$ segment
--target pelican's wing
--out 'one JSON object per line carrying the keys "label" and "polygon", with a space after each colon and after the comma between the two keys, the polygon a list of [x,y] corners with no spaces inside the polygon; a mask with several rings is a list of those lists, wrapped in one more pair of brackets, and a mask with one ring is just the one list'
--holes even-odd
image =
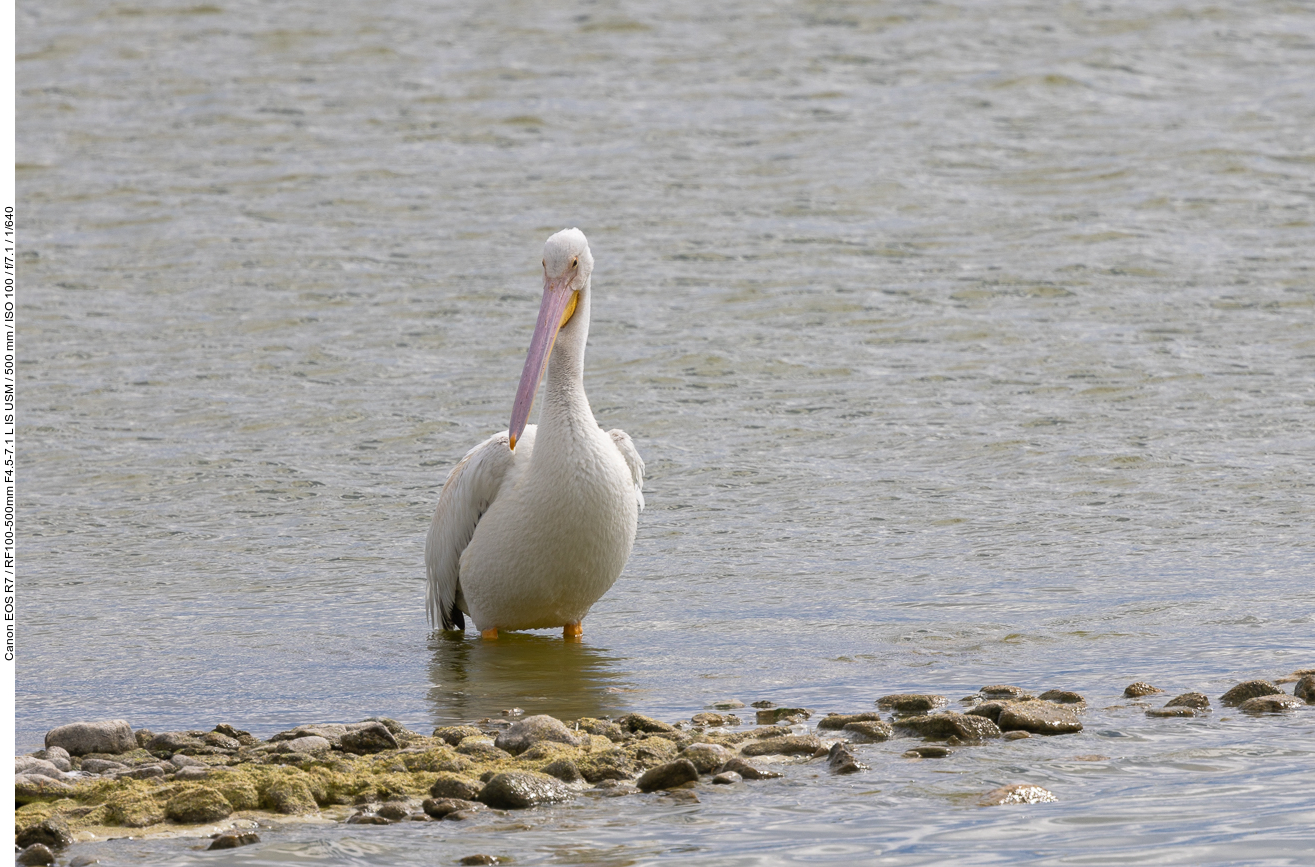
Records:
{"label": "pelican's wing", "polygon": [[644,463],[628,434],[618,428],[607,432],[630,469],[635,488],[636,496],[639,510],[643,510],[645,503],[642,491],[643,483]]}
{"label": "pelican's wing", "polygon": [[510,450],[508,432],[504,431],[487,439],[469,451],[449,474],[443,486],[427,538],[425,555],[428,579],[426,598],[430,627],[448,630],[464,630],[464,618],[459,607],[459,566],[462,553],[472,538],[479,520],[496,498],[515,460],[515,453]]}

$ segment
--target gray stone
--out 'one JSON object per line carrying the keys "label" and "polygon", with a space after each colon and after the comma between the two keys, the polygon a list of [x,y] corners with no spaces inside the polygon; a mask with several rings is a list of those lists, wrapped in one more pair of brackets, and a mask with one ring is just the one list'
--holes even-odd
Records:
{"label": "gray stone", "polygon": [[988,719],[998,724],[1000,713],[1013,702],[1005,700],[994,700],[984,702],[973,707],[965,712],[965,715],[978,716]]}
{"label": "gray stone", "polygon": [[636,784],[639,789],[644,792],[649,792],[676,787],[685,783],[697,780],[699,772],[695,765],[687,759],[678,759],[650,769],[640,776]]}
{"label": "gray stone", "polygon": [[207,763],[193,757],[181,754],[175,754],[169,761],[176,769],[181,770],[187,767],[193,767],[208,768]]}
{"label": "gray stone", "polygon": [[425,800],[422,804],[423,811],[428,815],[436,819],[442,819],[453,813],[460,811],[467,811],[472,812],[476,810],[485,809],[484,805],[475,801],[456,798],[432,798]]}
{"label": "gray stone", "polygon": [[1126,686],[1123,693],[1124,697],[1133,698],[1143,697],[1149,695],[1162,693],[1162,690],[1146,682],[1138,681]]}
{"label": "gray stone", "polygon": [[719,775],[732,772],[740,775],[744,780],[774,779],[784,777],[781,773],[767,770],[763,770],[744,759],[737,756],[729,760],[718,771]]}
{"label": "gray stone", "polygon": [[329,740],[321,736],[309,735],[279,742],[276,749],[281,753],[312,753],[323,752],[331,749],[332,745]]}
{"label": "gray stone", "polygon": [[1177,696],[1166,703],[1165,708],[1171,708],[1184,707],[1199,710],[1209,710],[1211,706],[1208,698],[1205,694],[1197,692],[1190,692]]}
{"label": "gray stone", "polygon": [[1315,674],[1304,674],[1296,683],[1294,687],[1294,696],[1303,700],[1308,704],[1315,704]]}
{"label": "gray stone", "polygon": [[454,747],[460,744],[465,737],[473,737],[485,736],[484,732],[473,726],[461,725],[459,726],[448,726],[436,728],[433,733],[433,737],[440,739],[449,745]]}
{"label": "gray stone", "polygon": [[65,821],[57,817],[51,817],[18,833],[15,839],[17,845],[24,848],[36,844],[40,844],[57,851],[67,848],[73,844],[74,840]]}
{"label": "gray stone", "polygon": [[104,759],[95,759],[90,758],[81,760],[81,770],[87,773],[98,774],[104,774],[114,772],[121,772],[129,770],[129,766],[122,763]]}
{"label": "gray stone", "polygon": [[38,774],[58,780],[64,780],[65,774],[55,764],[47,760],[28,756],[17,756],[15,760],[15,774]]}
{"label": "gray stone", "polygon": [[59,746],[71,755],[78,756],[93,753],[118,754],[136,749],[137,744],[128,721],[120,720],[77,722],[59,726],[47,732],[45,739],[45,747]]}
{"label": "gray stone", "polygon": [[479,760],[490,761],[496,761],[511,758],[511,754],[497,747],[494,740],[486,736],[482,736],[465,738],[457,747],[457,752],[462,755],[469,756]]}
{"label": "gray stone", "polygon": [[258,835],[253,832],[228,831],[216,836],[208,849],[213,850],[231,849],[260,842]]}
{"label": "gray stone", "polygon": [[998,726],[1001,731],[1022,730],[1038,734],[1052,735],[1077,732],[1082,730],[1082,726],[1074,711],[1065,706],[1053,704],[1049,702],[1033,701],[1012,704],[1003,709],[999,716]]}
{"label": "gray stone", "polygon": [[54,853],[49,847],[38,843],[27,847],[17,854],[16,863],[22,865],[55,865],[56,858]]}
{"label": "gray stone", "polygon": [[100,863],[98,858],[92,855],[83,854],[72,857],[69,863],[69,867],[89,867],[91,865]]}
{"label": "gray stone", "polygon": [[733,751],[721,745],[708,743],[694,743],[680,752],[679,757],[688,760],[693,764],[700,774],[709,774],[719,768],[734,756]]}
{"label": "gray stone", "polygon": [[573,733],[560,721],[548,715],[535,715],[519,720],[508,729],[497,736],[494,746],[514,756],[519,755],[537,744],[548,742],[565,744],[571,746],[579,746],[585,741],[582,737]]}
{"label": "gray stone", "polygon": [[214,727],[213,732],[232,738],[238,742],[240,746],[252,746],[258,744],[259,740],[246,731],[238,729],[231,725],[226,723],[222,723]]}
{"label": "gray stone", "polygon": [[774,754],[785,755],[813,755],[823,746],[819,738],[813,735],[785,735],[749,743],[741,748],[741,754],[749,757]]}
{"label": "gray stone", "polygon": [[1304,706],[1305,702],[1295,697],[1281,693],[1276,695],[1266,695],[1249,698],[1238,705],[1238,710],[1251,714],[1259,714],[1283,712],[1292,710],[1298,707]]}
{"label": "gray stone", "polygon": [[155,734],[147,744],[145,748],[153,754],[167,754],[171,755],[185,748],[197,748],[205,746],[204,742],[198,737],[192,735],[187,732],[174,731]]}
{"label": "gray stone", "polygon": [[711,702],[706,707],[711,710],[715,710],[719,711],[740,709],[745,707],[744,703],[737,699],[723,699]]}
{"label": "gray stone", "polygon": [[845,728],[848,724],[858,722],[881,722],[881,715],[877,712],[862,712],[850,714],[831,713],[817,722],[817,730],[840,730]]}
{"label": "gray stone", "polygon": [[1012,685],[999,684],[982,687],[978,692],[987,699],[1012,700],[1029,700],[1034,696],[1023,688]]}
{"label": "gray stone", "polygon": [[671,725],[637,713],[630,713],[619,718],[615,721],[623,730],[631,733],[644,732],[676,732],[675,728]]}
{"label": "gray stone", "polygon": [[868,769],[866,765],[858,761],[856,757],[851,753],[843,743],[837,742],[831,746],[828,755],[828,768],[832,774],[845,775],[859,772]]}
{"label": "gray stone", "polygon": [[133,768],[116,774],[119,778],[139,779],[139,780],[163,778],[166,774],[165,768],[157,764],[155,765],[145,765]]}
{"label": "gray stone", "polygon": [[942,758],[947,757],[952,754],[951,750],[945,747],[937,746],[920,746],[906,751],[903,756],[909,758]]}
{"label": "gray stone", "polygon": [[213,731],[202,734],[202,742],[208,746],[230,752],[238,750],[243,744],[238,740],[218,732]]}
{"label": "gray stone", "polygon": [[380,805],[375,814],[394,821],[401,821],[409,817],[411,811],[405,802],[395,801],[389,801]]}
{"label": "gray stone", "polygon": [[947,705],[949,701],[944,697],[939,695],[921,694],[894,694],[880,697],[876,702],[879,708],[900,714],[923,714]]}
{"label": "gray stone", "polygon": [[453,799],[471,801],[477,800],[483,785],[470,779],[453,773],[440,773],[430,789],[431,797],[435,799]]}
{"label": "gray stone", "polygon": [[715,774],[710,781],[714,784],[721,785],[729,785],[741,782],[743,778],[738,772],[731,771]]}
{"label": "gray stone", "polygon": [[495,809],[524,809],[547,803],[569,800],[573,795],[560,781],[547,775],[528,771],[513,771],[497,774],[491,778],[479,793],[478,800]]}
{"label": "gray stone", "polygon": [[1058,800],[1055,795],[1042,787],[1030,784],[1014,784],[995,789],[982,796],[979,803],[984,806],[994,806],[1012,804],[1030,804],[1056,802]]}
{"label": "gray stone", "polygon": [[210,767],[202,766],[187,766],[176,772],[174,779],[177,781],[197,781],[206,779],[214,775],[216,771]]}
{"label": "gray stone", "polygon": [[70,754],[63,747],[53,746],[37,752],[32,755],[35,758],[43,759],[52,763],[59,770],[63,772],[68,772],[73,770],[70,760]]}
{"label": "gray stone", "polygon": [[308,736],[316,736],[325,738],[335,745],[340,743],[341,737],[353,728],[359,729],[370,724],[357,724],[352,728],[345,724],[331,723],[299,726],[293,729],[278,733],[270,738],[271,742],[286,741]]}
{"label": "gray stone", "polygon": [[14,779],[16,798],[16,804],[20,806],[37,801],[52,800],[68,796],[74,791],[73,787],[66,783],[43,775],[27,774],[17,774]]}
{"label": "gray stone", "polygon": [[1054,702],[1060,704],[1080,704],[1085,705],[1085,700],[1083,696],[1073,691],[1059,690],[1049,690],[1036,697],[1040,700]]}
{"label": "gray stone", "polygon": [[854,743],[875,743],[887,740],[894,736],[894,727],[889,723],[878,720],[847,723],[842,730],[848,734]]}
{"label": "gray stone", "polygon": [[398,749],[399,745],[394,735],[383,722],[372,722],[361,727],[343,733],[339,739],[342,750],[351,754],[364,755]]}
{"label": "gray stone", "polygon": [[1285,694],[1281,689],[1269,681],[1253,680],[1238,684],[1226,692],[1220,699],[1221,703],[1225,706],[1239,706],[1249,699],[1264,696]]}
{"label": "gray stone", "polygon": [[925,737],[940,738],[956,737],[963,741],[977,741],[1000,737],[1002,729],[988,718],[978,715],[968,715],[955,712],[944,712],[935,714],[900,718],[895,721],[896,726],[912,729]]}

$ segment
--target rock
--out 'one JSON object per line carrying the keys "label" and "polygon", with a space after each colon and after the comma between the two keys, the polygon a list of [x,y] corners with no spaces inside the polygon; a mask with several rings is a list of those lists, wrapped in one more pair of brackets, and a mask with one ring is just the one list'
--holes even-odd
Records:
{"label": "rock", "polygon": [[563,757],[554,760],[542,768],[542,772],[565,783],[572,784],[582,782],[584,778],[577,764],[570,758]]}
{"label": "rock", "polygon": [[130,751],[138,747],[128,721],[119,719],[89,722],[77,722],[59,726],[48,731],[45,737],[45,747],[59,746],[73,756],[80,756],[92,753],[118,754]]}
{"label": "rock", "polygon": [[150,753],[158,755],[162,754],[171,755],[185,748],[196,748],[206,746],[199,737],[193,736],[187,732],[162,732],[153,736],[145,747]]}
{"label": "rock", "polygon": [[570,746],[579,746],[587,740],[572,732],[560,721],[548,715],[535,715],[519,720],[508,729],[497,736],[494,746],[514,756],[523,753],[531,747],[544,742],[560,743]]}
{"label": "rock", "polygon": [[921,746],[906,751],[903,756],[909,758],[942,758],[947,757],[952,754],[951,750],[945,747],[935,746]]}
{"label": "rock", "polygon": [[68,772],[73,770],[70,760],[70,754],[63,747],[53,746],[33,754],[33,757],[48,761],[53,764],[56,768],[62,772]]}
{"label": "rock", "polygon": [[956,737],[963,741],[976,741],[1000,737],[1001,729],[989,719],[983,716],[962,714],[955,712],[944,712],[935,714],[906,717],[895,720],[895,726],[912,729],[925,737],[940,738]]}
{"label": "rock", "polygon": [[217,732],[206,732],[202,737],[203,743],[209,746],[223,750],[227,752],[233,752],[239,749],[243,744],[236,739]]}
{"label": "rock", "polygon": [[141,766],[117,773],[117,778],[140,779],[158,779],[163,778],[166,774],[165,768],[158,764]]}
{"label": "rock", "polygon": [[747,780],[772,779],[784,777],[782,773],[761,769],[741,757],[736,756],[729,760],[718,770],[718,774],[735,773]]}
{"label": "rock", "polygon": [[226,736],[235,740],[242,746],[252,746],[258,744],[259,740],[246,731],[238,729],[231,725],[226,723],[221,723],[213,728],[213,732]]}
{"label": "rock", "polygon": [[372,813],[364,811],[359,811],[348,818],[345,824],[383,826],[394,824],[394,821],[385,817]]}
{"label": "rock", "polygon": [[94,759],[88,758],[81,761],[81,770],[87,773],[98,774],[104,774],[114,772],[120,772],[129,770],[129,766],[120,762],[102,759]]}
{"label": "rock", "polygon": [[760,725],[772,725],[787,720],[793,722],[808,719],[811,715],[809,711],[802,708],[776,707],[767,709],[761,709],[756,712],[756,722]]}
{"label": "rock", "polygon": [[1222,705],[1231,707],[1239,706],[1249,699],[1264,696],[1285,694],[1281,689],[1269,681],[1253,680],[1238,684],[1229,690],[1220,699]]}
{"label": "rock", "polygon": [[177,769],[180,770],[187,767],[206,768],[210,767],[206,763],[193,757],[182,754],[177,754],[168,761]]}
{"label": "rock", "polygon": [[585,780],[591,783],[597,783],[607,780],[627,780],[634,776],[639,770],[629,756],[622,749],[612,749],[598,753],[591,753],[577,761],[577,765]]}
{"label": "rock", "polygon": [[53,865],[57,861],[54,852],[44,844],[34,844],[22,850],[16,857],[16,863],[22,865]]}
{"label": "rock", "polygon": [[679,757],[690,761],[695,767],[699,774],[709,774],[722,766],[734,756],[734,752],[726,747],[717,744],[703,743],[696,743],[689,746],[679,753]]}
{"label": "rock", "polygon": [[460,725],[458,726],[448,726],[436,728],[433,733],[433,737],[440,739],[455,748],[465,737],[478,737],[486,734],[474,726]]}
{"label": "rock", "polygon": [[478,795],[483,785],[468,778],[454,773],[440,773],[430,789],[430,796],[435,799],[455,799],[473,801],[478,799]]}
{"label": "rock", "polygon": [[422,804],[422,810],[428,815],[436,819],[442,819],[452,813],[460,811],[472,811],[484,809],[484,805],[475,801],[456,798],[432,798],[425,800]]}
{"label": "rock", "polygon": [[718,785],[729,785],[741,782],[744,778],[738,773],[731,770],[726,772],[718,773],[712,777],[711,782]]}
{"label": "rock", "polygon": [[998,726],[1001,731],[1022,730],[1038,734],[1052,735],[1077,732],[1082,730],[1082,726],[1073,710],[1068,707],[1047,702],[1034,701],[1012,704],[1003,709],[999,716]]}
{"label": "rock", "polygon": [[175,780],[184,782],[191,781],[197,781],[205,779],[213,775],[216,771],[208,767],[201,767],[189,766],[179,770],[175,775]]}
{"label": "rock", "polygon": [[309,735],[279,742],[276,750],[281,753],[314,753],[323,752],[331,749],[332,745],[329,740],[320,736]]}
{"label": "rock", "polygon": [[1238,705],[1238,710],[1250,714],[1274,713],[1288,711],[1304,706],[1305,702],[1295,697],[1280,693],[1276,695],[1267,695],[1250,698]]}
{"label": "rock", "polygon": [[1162,693],[1164,691],[1146,682],[1138,681],[1126,686],[1123,692],[1124,697],[1133,698],[1143,697],[1149,695]]}
{"label": "rock", "polygon": [[787,755],[812,755],[823,746],[820,739],[813,735],[786,735],[749,743],[741,748],[741,754],[748,757],[774,754]]}
{"label": "rock", "polygon": [[693,715],[691,721],[696,725],[706,727],[738,726],[742,724],[740,717],[732,714],[728,714],[701,712]]}
{"label": "rock", "polygon": [[264,789],[261,806],[284,815],[294,815],[317,812],[317,805],[309,786],[304,780],[293,777],[279,777],[270,782]]}
{"label": "rock", "polygon": [[154,732],[148,729],[143,728],[138,730],[134,734],[134,739],[137,747],[145,749],[147,745],[154,736]]}
{"label": "rock", "polygon": [[1026,690],[1018,686],[998,684],[981,687],[979,694],[988,699],[1019,700],[1029,700],[1034,697]]}
{"label": "rock", "polygon": [[231,815],[233,811],[232,806],[223,795],[214,789],[203,786],[181,792],[168,800],[165,806],[166,816],[173,821],[184,824],[204,824],[218,821]]}
{"label": "rock", "polygon": [[400,748],[394,735],[384,723],[376,721],[362,727],[343,733],[339,741],[344,752],[360,755],[366,755]]}
{"label": "rock", "polygon": [[486,736],[482,736],[465,738],[457,747],[457,751],[460,755],[468,756],[477,761],[485,762],[506,760],[512,758],[511,754],[495,746],[494,740]]}
{"label": "rock", "polygon": [[882,709],[901,714],[922,714],[947,705],[949,701],[944,697],[939,695],[917,694],[894,694],[881,697],[877,701],[877,706]]}
{"label": "rock", "polygon": [[979,716],[988,719],[998,724],[1000,713],[1013,702],[992,700],[977,705],[966,711],[964,715]]}
{"label": "rock", "polygon": [[1197,716],[1197,711],[1190,707],[1179,706],[1177,707],[1166,707],[1160,708],[1153,708],[1146,711],[1147,717],[1162,718],[1190,718]]}
{"label": "rock", "polygon": [[858,761],[843,743],[837,742],[831,746],[828,755],[828,766],[831,773],[838,775],[845,775],[859,772],[867,769],[867,766]]}
{"label": "rock", "polygon": [[668,724],[637,713],[630,713],[619,718],[615,721],[623,730],[631,733],[644,732],[676,732],[675,728]]}
{"label": "rock", "polygon": [[376,814],[392,821],[401,821],[409,817],[411,811],[405,802],[397,801],[389,801],[384,803],[376,810]]}
{"label": "rock", "polygon": [[651,768],[674,759],[678,749],[673,742],[664,738],[653,736],[628,744],[624,749],[641,769]]}
{"label": "rock", "polygon": [[490,807],[497,809],[523,809],[543,804],[569,800],[573,795],[560,781],[547,775],[528,771],[512,771],[497,774],[490,779],[480,792],[477,799]]}
{"label": "rock", "polygon": [[872,743],[885,741],[894,736],[894,727],[889,723],[877,720],[847,723],[843,728],[844,732],[849,733],[852,741],[856,743]]}
{"label": "rock", "polygon": [[862,713],[846,714],[830,713],[816,724],[818,730],[842,730],[850,723],[859,722],[881,722],[881,715],[877,712],[860,712]]}
{"label": "rock", "polygon": [[495,865],[501,862],[497,857],[481,853],[464,856],[459,860],[459,864],[469,867],[478,867],[478,865]]}
{"label": "rock", "polygon": [[695,765],[687,759],[678,759],[650,769],[640,776],[635,785],[643,792],[650,792],[674,787],[697,780],[699,772]]}
{"label": "rock", "polygon": [[216,836],[208,849],[214,850],[235,848],[260,842],[260,838],[256,833],[248,832],[228,831]]}
{"label": "rock", "polygon": [[1190,692],[1177,696],[1166,703],[1165,708],[1172,708],[1183,707],[1200,710],[1210,710],[1210,703],[1208,697],[1202,693],[1196,692]]}
{"label": "rock", "polygon": [[696,794],[688,789],[677,788],[659,791],[657,796],[667,802],[672,802],[682,804],[696,804],[701,802]]}
{"label": "rock", "polygon": [[1080,704],[1085,705],[1085,700],[1083,696],[1075,692],[1062,690],[1048,690],[1037,697],[1039,700],[1048,701],[1060,704]]}
{"label": "rock", "polygon": [[17,756],[15,760],[15,774],[37,774],[59,780],[64,780],[64,773],[52,762],[30,756]]}
{"label": "rock", "polygon": [[1296,683],[1294,690],[1294,696],[1303,700],[1308,704],[1315,704],[1315,674],[1304,674]]}
{"label": "rock", "polygon": [[54,816],[21,831],[16,835],[15,841],[18,846],[24,848],[38,844],[45,846],[51,850],[58,851],[69,847],[74,843],[74,839],[64,819]]}
{"label": "rock", "polygon": [[1030,738],[1031,734],[1026,731],[1017,730],[1013,731],[1005,732],[1003,736],[1005,740],[1018,740]]}
{"label": "rock", "polygon": [[773,702],[766,700],[760,700],[752,703],[752,707],[760,709],[771,708],[776,706]]}
{"label": "rock", "polygon": [[369,723],[350,726],[345,724],[331,723],[299,726],[293,729],[278,733],[270,738],[271,743],[295,739],[308,736],[317,736],[325,738],[335,745],[339,744],[342,736],[350,730],[368,727]]}
{"label": "rock", "polygon": [[32,774],[17,774],[14,779],[16,798],[16,804],[23,805],[37,801],[57,799],[70,796],[74,790],[72,786],[47,776]]}
{"label": "rock", "polygon": [[724,699],[714,701],[705,706],[707,709],[719,711],[740,709],[745,707],[744,703],[737,699]]}
{"label": "rock", "polygon": [[1013,784],[995,789],[982,796],[979,803],[984,806],[990,806],[1012,804],[1029,804],[1054,802],[1058,800],[1055,795],[1042,787],[1030,784]]}
{"label": "rock", "polygon": [[69,862],[69,867],[88,867],[91,865],[100,863],[98,858],[91,855],[82,854],[73,857]]}

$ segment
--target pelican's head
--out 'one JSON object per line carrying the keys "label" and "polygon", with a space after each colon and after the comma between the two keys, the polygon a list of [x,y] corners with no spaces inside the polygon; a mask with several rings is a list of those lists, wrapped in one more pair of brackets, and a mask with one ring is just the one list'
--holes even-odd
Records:
{"label": "pelican's head", "polygon": [[587,287],[594,262],[586,237],[577,227],[560,231],[550,237],[545,244],[543,257],[544,279],[544,292],[534,334],[516,396],[509,431],[510,446],[512,450],[527,424],[532,404],[559,330],[569,321],[575,312],[580,292]]}

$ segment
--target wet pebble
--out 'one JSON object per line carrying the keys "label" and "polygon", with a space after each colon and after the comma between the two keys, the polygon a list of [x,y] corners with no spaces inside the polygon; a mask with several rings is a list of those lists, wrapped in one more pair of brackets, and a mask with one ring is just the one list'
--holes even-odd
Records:
{"label": "wet pebble", "polygon": [[840,730],[846,728],[847,724],[858,722],[881,722],[881,715],[877,712],[863,712],[848,714],[830,713],[818,722],[816,727],[820,730]]}
{"label": "wet pebble", "polygon": [[854,743],[873,743],[885,741],[894,736],[894,727],[889,723],[878,720],[847,723],[843,728],[844,732],[849,734]]}
{"label": "wet pebble", "polygon": [[519,755],[532,747],[542,743],[559,743],[571,746],[580,746],[586,739],[574,733],[562,722],[550,716],[540,714],[517,721],[507,730],[498,735],[493,746],[514,756]]}
{"label": "wet pebble", "polygon": [[920,746],[907,751],[902,755],[907,758],[942,758],[947,757],[952,754],[951,750],[945,747],[939,746]]}
{"label": "wet pebble", "polygon": [[741,748],[741,754],[748,757],[777,754],[782,755],[813,755],[822,745],[820,739],[813,735],[785,735],[749,743]]}
{"label": "wet pebble", "polygon": [[1197,710],[1193,708],[1184,706],[1179,706],[1171,707],[1167,706],[1162,708],[1155,708],[1149,709],[1145,712],[1148,717],[1161,718],[1191,718],[1197,716]]}
{"label": "wet pebble", "polygon": [[1315,704],[1315,674],[1304,674],[1296,683],[1294,690],[1294,696],[1303,700],[1308,704]]}
{"label": "wet pebble", "polygon": [[208,850],[215,850],[230,849],[253,844],[260,842],[259,836],[253,832],[246,832],[228,831],[215,836]]}
{"label": "wet pebble", "polygon": [[342,750],[349,753],[363,755],[398,749],[399,745],[395,737],[384,722],[373,722],[368,725],[343,733],[339,740]]}
{"label": "wet pebble", "polygon": [[544,804],[569,800],[573,794],[560,781],[547,775],[528,771],[510,771],[494,775],[480,791],[477,800],[496,809],[523,809]]}
{"label": "wet pebble", "polygon": [[1011,804],[1030,804],[1055,802],[1059,799],[1052,793],[1042,787],[1030,784],[1013,784],[995,789],[982,796],[980,803],[984,806],[993,806]]}
{"label": "wet pebble", "polygon": [[497,857],[481,853],[464,856],[460,859],[459,863],[468,867],[477,867],[477,865],[495,865],[501,862]]}
{"label": "wet pebble", "polygon": [[732,714],[703,712],[694,714],[691,720],[695,725],[709,727],[737,726],[742,724],[740,717]]}
{"label": "wet pebble", "polygon": [[1271,682],[1262,680],[1253,680],[1237,684],[1220,697],[1221,705],[1232,707],[1240,706],[1249,699],[1259,697],[1284,694],[1282,690]]}
{"label": "wet pebble", "polygon": [[56,857],[53,851],[43,844],[34,844],[23,849],[16,857],[16,863],[22,865],[53,865],[56,861]]}
{"label": "wet pebble", "polygon": [[551,762],[542,768],[542,772],[565,783],[572,784],[583,781],[583,776],[578,766],[573,760],[563,757]]}
{"label": "wet pebble", "polygon": [[726,763],[734,754],[731,750],[718,744],[702,743],[696,743],[687,747],[679,753],[679,757],[690,761],[701,775],[711,773]]}
{"label": "wet pebble", "polygon": [[473,812],[484,808],[483,804],[470,800],[455,798],[430,798],[423,801],[421,809],[428,815],[436,819],[442,819],[452,813],[460,811],[469,811]]}
{"label": "wet pebble", "polygon": [[65,821],[57,817],[51,817],[18,833],[15,839],[16,844],[21,847],[26,847],[36,844],[40,844],[56,851],[64,849],[72,845],[74,840]]}
{"label": "wet pebble", "polygon": [[1036,734],[1053,735],[1078,732],[1082,730],[1082,725],[1075,712],[1068,707],[1047,702],[1034,701],[1008,705],[999,714],[998,726],[1002,731],[1023,730]]}
{"label": "wet pebble", "polygon": [[1011,731],[1003,733],[1003,738],[1006,740],[1017,740],[1026,739],[1031,737],[1030,733],[1025,731]]}
{"label": "wet pebble", "polygon": [[1295,697],[1280,693],[1276,695],[1266,695],[1250,698],[1238,704],[1238,710],[1250,714],[1258,714],[1275,713],[1289,711],[1305,705],[1305,701]]}
{"label": "wet pebble", "polygon": [[745,704],[741,701],[737,699],[723,699],[711,702],[706,707],[710,710],[720,711],[733,710],[744,708]]}
{"label": "wet pebble", "polygon": [[1124,697],[1133,698],[1143,697],[1149,695],[1162,693],[1164,691],[1146,682],[1138,681],[1126,686],[1123,692]]}
{"label": "wet pebble", "polygon": [[388,819],[395,821],[407,819],[411,812],[410,808],[405,802],[399,801],[389,801],[380,805],[376,810],[376,814]]}
{"label": "wet pebble", "polygon": [[743,778],[739,773],[732,771],[728,771],[714,775],[711,780],[712,783],[718,785],[731,785],[737,783],[742,782]]}
{"label": "wet pebble", "polygon": [[832,745],[828,753],[828,769],[832,774],[845,775],[856,773],[867,769],[867,765],[859,762],[852,752],[842,743],[838,742]]}
{"label": "wet pebble", "polygon": [[649,792],[676,787],[697,780],[699,772],[695,765],[688,759],[679,759],[650,769],[640,776],[635,785],[643,792]]}
{"label": "wet pebble", "polygon": [[1177,696],[1166,703],[1165,708],[1185,707],[1197,710],[1209,710],[1211,706],[1208,698],[1205,694],[1197,692],[1189,692]]}
{"label": "wet pebble", "polygon": [[748,761],[738,756],[729,760],[718,770],[719,774],[734,772],[746,780],[774,779],[784,777],[781,773],[762,769]]}
{"label": "wet pebble", "polygon": [[1064,690],[1048,690],[1037,696],[1039,700],[1052,702],[1060,704],[1080,704],[1085,705],[1085,700],[1083,696],[1076,692]]}
{"label": "wet pebble", "polygon": [[924,715],[900,718],[895,721],[895,726],[912,729],[925,737],[942,738],[954,737],[962,741],[977,741],[1000,737],[1002,729],[986,717],[962,714],[955,712],[944,712],[939,714]]}
{"label": "wet pebble", "polygon": [[879,698],[876,703],[879,708],[901,714],[918,714],[925,713],[947,705],[949,701],[944,697],[939,695],[921,694],[893,694]]}
{"label": "wet pebble", "polygon": [[370,812],[361,811],[354,814],[347,819],[346,824],[359,825],[392,825],[394,821],[387,818]]}
{"label": "wet pebble", "polygon": [[1011,685],[997,684],[982,687],[979,692],[985,699],[1022,700],[1032,699],[1033,695],[1023,688]]}

